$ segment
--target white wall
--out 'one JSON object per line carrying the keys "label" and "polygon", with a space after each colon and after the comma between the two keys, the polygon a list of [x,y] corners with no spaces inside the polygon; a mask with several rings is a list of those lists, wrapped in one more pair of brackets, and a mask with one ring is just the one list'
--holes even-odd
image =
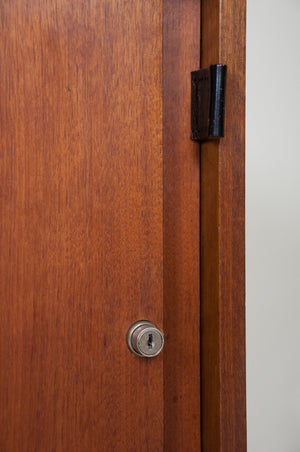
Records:
{"label": "white wall", "polygon": [[300,446],[300,0],[248,0],[247,43],[247,92],[246,191],[247,319],[247,366],[248,452],[300,452]]}

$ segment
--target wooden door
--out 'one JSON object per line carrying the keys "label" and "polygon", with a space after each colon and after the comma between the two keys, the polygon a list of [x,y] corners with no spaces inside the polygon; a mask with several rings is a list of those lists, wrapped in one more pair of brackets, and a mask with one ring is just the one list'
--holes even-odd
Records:
{"label": "wooden door", "polygon": [[[198,1],[124,0],[44,0],[2,0],[1,5],[0,82],[1,145],[0,166],[1,255],[0,266],[0,357],[0,450],[4,452],[46,451],[191,451],[200,449],[199,262],[199,148],[189,140],[190,71],[199,66],[200,32],[200,5]],[[154,359],[142,359],[130,354],[124,337],[130,324],[139,319],[149,319],[164,330],[166,343],[164,352]]]}
{"label": "wooden door", "polygon": [[[0,437],[0,452],[195,452],[246,451],[244,316],[244,84],[245,0],[0,0]],[[217,62],[228,65],[224,139],[200,144],[190,141],[190,72]],[[165,334],[165,348],[159,356],[149,359],[137,357],[129,352],[124,338],[130,325],[139,319],[152,320]]]}

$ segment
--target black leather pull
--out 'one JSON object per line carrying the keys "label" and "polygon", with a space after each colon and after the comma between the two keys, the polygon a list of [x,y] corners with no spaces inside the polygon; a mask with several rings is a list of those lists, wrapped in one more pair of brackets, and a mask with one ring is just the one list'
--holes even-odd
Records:
{"label": "black leather pull", "polygon": [[201,141],[206,139],[224,137],[225,94],[226,79],[227,65],[217,64],[195,71],[191,73],[191,140]]}

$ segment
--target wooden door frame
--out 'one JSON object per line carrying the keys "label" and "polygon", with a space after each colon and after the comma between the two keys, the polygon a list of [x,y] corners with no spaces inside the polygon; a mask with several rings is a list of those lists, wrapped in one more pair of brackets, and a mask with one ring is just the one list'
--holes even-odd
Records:
{"label": "wooden door frame", "polygon": [[201,266],[201,418],[202,452],[225,451],[246,451],[246,395],[245,372],[245,178],[245,42],[246,0],[202,0],[201,15],[201,67],[219,63],[227,64],[227,77],[225,123],[225,136],[221,140],[204,142],[201,146],[201,233],[200,238]]}

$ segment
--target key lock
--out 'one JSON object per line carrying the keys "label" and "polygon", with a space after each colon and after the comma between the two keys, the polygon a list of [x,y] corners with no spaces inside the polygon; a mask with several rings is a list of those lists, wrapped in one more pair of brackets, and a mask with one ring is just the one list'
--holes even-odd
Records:
{"label": "key lock", "polygon": [[162,332],[151,321],[141,320],[134,323],[129,329],[126,337],[127,345],[130,351],[134,354],[140,357],[145,357],[149,358],[157,356],[162,350],[164,345],[164,337]]}

